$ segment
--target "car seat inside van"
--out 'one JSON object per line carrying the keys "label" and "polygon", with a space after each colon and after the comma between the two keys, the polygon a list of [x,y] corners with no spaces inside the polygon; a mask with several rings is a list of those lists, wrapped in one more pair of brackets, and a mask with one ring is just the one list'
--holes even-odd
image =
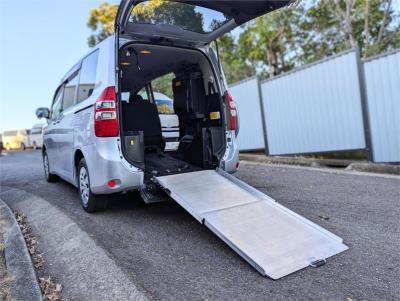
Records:
{"label": "car seat inside van", "polygon": [[[209,58],[198,49],[137,43],[128,43],[120,49],[121,93],[129,93],[129,98],[120,102],[120,124],[123,152],[127,160],[132,164],[145,170],[145,181],[149,181],[152,176],[157,176],[194,171],[204,169],[214,169],[219,166],[219,161],[225,152],[225,131],[223,125],[223,98],[216,84],[216,76]],[[165,151],[166,142],[162,134],[159,114],[154,98],[152,82],[167,74],[172,74],[169,84],[173,94],[173,109],[179,120],[179,147],[174,151]]]}

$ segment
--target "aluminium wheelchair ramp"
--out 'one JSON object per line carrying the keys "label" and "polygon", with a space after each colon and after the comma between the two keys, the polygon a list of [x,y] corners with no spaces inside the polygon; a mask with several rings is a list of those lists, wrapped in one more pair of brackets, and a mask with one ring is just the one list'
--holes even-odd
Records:
{"label": "aluminium wheelchair ramp", "polygon": [[279,204],[271,198],[236,178],[221,170],[204,170],[188,173],[158,177],[154,178],[166,191],[170,196],[195,218],[206,226],[240,255],[257,270],[263,275],[273,279],[277,279],[309,266],[318,266],[325,263],[326,259],[349,248],[343,243],[341,238]]}

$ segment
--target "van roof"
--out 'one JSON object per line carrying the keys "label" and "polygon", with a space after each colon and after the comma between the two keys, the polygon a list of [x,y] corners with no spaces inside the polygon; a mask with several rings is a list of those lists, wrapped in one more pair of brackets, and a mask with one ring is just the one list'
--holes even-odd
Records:
{"label": "van roof", "polygon": [[97,49],[99,49],[105,44],[109,43],[111,41],[109,40],[114,40],[114,34],[111,35],[93,47],[82,56],[81,57],[75,65],[71,68],[69,70],[62,78],[60,82],[60,84],[61,84],[67,80],[76,70],[78,70],[81,64],[82,59],[84,58]]}

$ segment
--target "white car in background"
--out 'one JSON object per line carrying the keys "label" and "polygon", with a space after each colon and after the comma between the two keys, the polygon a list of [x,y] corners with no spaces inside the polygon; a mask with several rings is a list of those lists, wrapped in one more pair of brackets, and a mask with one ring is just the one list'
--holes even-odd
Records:
{"label": "white car in background", "polygon": [[29,136],[29,146],[33,148],[33,149],[42,148],[43,144],[43,129],[45,125],[46,124],[40,123],[42,124],[35,124],[30,131]]}
{"label": "white car in background", "polygon": [[178,116],[174,113],[173,104],[173,100],[166,95],[159,92],[154,92],[154,98],[159,114],[162,130],[162,134],[166,141],[166,151],[171,150],[176,150],[179,145],[179,121]]}
{"label": "white car in background", "polygon": [[3,143],[3,147],[7,150],[21,149],[22,150],[27,149],[25,148],[29,146],[29,138],[28,133],[26,129],[21,129],[17,130],[10,130],[4,131],[2,137]]}

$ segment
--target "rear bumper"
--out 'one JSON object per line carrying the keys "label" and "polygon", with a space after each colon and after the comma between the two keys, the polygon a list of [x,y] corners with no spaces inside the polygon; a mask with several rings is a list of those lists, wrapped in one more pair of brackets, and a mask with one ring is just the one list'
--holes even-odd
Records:
{"label": "rear bumper", "polygon": [[221,162],[220,167],[224,170],[229,173],[235,173],[237,170],[237,164],[239,161],[239,148],[236,141],[235,132],[230,130],[227,134],[227,142],[225,154]]}
{"label": "rear bumper", "polygon": [[[143,172],[132,166],[122,159],[122,154],[120,154],[118,142],[117,138],[98,138],[95,143],[82,148],[89,171],[91,191],[95,194],[109,194],[136,189],[143,185],[144,176]],[[111,180],[115,180],[116,184],[112,189],[107,183]]]}

